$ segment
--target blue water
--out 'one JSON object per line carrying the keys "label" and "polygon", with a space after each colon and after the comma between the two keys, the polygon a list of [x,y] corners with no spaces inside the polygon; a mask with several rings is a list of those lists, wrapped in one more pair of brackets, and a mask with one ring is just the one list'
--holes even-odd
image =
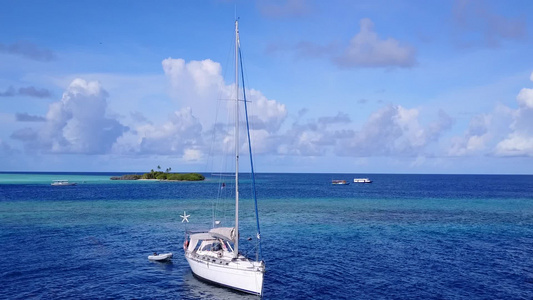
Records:
{"label": "blue water", "polygon": [[[330,174],[257,174],[264,258],[267,268],[264,285],[264,299],[533,299],[533,176],[461,175],[371,175],[372,184],[331,185],[331,179],[351,179],[362,175]],[[181,248],[185,228],[206,227],[211,223],[212,201],[218,193],[218,181],[210,176],[203,182],[109,181],[110,173],[42,174],[0,174],[0,299],[153,299],[239,299],[256,298],[205,284],[192,277]],[[253,236],[254,226],[252,203],[249,190],[242,188],[242,237]],[[154,263],[146,259],[154,251],[175,253],[171,263]],[[54,187],[49,185],[53,179],[66,179],[77,182],[78,186]],[[191,214],[190,223],[181,223],[180,213]],[[253,246],[243,239],[243,249],[250,252]]]}

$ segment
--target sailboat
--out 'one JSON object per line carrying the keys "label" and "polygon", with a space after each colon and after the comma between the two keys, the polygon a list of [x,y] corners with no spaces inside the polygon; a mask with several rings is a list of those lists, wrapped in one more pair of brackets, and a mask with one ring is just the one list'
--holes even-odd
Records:
{"label": "sailboat", "polygon": [[[234,133],[235,137],[235,220],[234,227],[217,227],[220,222],[215,222],[210,230],[203,231],[187,232],[186,238],[184,242],[184,254],[194,276],[204,281],[243,292],[261,296],[263,292],[263,281],[265,270],[265,263],[260,259],[260,234],[257,210],[257,201],[255,197],[255,181],[249,131],[245,89],[243,84],[244,107],[246,119],[246,129],[248,140],[248,148],[250,152],[250,160],[252,177],[253,197],[254,195],[257,229],[258,253],[254,259],[249,258],[239,252],[239,101],[239,59],[242,61],[240,47],[238,21],[236,19],[235,24],[235,125]],[[240,69],[242,74],[242,64]]]}

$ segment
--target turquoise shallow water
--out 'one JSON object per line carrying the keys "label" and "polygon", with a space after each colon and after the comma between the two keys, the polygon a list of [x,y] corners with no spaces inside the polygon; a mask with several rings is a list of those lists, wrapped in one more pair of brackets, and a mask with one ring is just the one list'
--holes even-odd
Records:
{"label": "turquoise shallow water", "polygon": [[[425,175],[372,175],[374,183],[365,185],[331,186],[331,179],[349,179],[361,176],[341,174],[258,174],[258,191],[264,254],[267,268],[264,291],[265,299],[414,299],[533,299],[533,176]],[[118,182],[109,180],[110,174],[0,174],[0,241],[2,253],[0,257],[0,298],[19,299],[40,298],[110,298],[229,299],[250,297],[202,283],[192,277],[181,250],[185,228],[206,227],[211,223],[212,200],[218,192],[218,183],[213,177],[202,183]],[[250,190],[241,190],[243,215],[241,237],[254,236]],[[154,251],[176,253],[173,261],[167,264],[153,263],[145,258]],[[53,187],[48,184],[55,179],[66,179],[80,183],[73,187]],[[179,216],[185,210],[191,215],[189,224],[185,225]],[[243,241],[244,251],[252,251],[252,246]],[[221,219],[228,223],[233,215],[227,215]]]}
{"label": "turquoise shallow water", "polygon": [[[46,173],[37,174],[25,173],[0,173],[0,184],[50,184],[54,180],[69,180],[70,182],[83,183],[98,183],[102,184],[107,183],[117,183],[110,180],[110,176],[108,175],[85,174],[67,173],[52,173],[54,174]],[[121,182],[125,183],[126,181]]]}

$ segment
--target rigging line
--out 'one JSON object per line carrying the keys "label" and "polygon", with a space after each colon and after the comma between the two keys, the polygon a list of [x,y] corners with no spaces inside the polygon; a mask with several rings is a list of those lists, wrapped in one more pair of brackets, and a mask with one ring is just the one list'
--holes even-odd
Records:
{"label": "rigging line", "polygon": [[[209,148],[208,157],[206,164],[206,172],[208,169],[210,161],[211,163],[211,169],[214,169],[214,147],[217,135],[217,127],[219,114],[221,103],[221,101],[216,101],[215,120],[214,124],[213,125],[211,143]],[[219,191],[215,200],[212,204],[212,223],[213,227],[214,227],[220,198],[220,193]],[[219,183],[221,179],[219,178]],[[220,96],[216,98],[220,98]]]}
{"label": "rigging line", "polygon": [[[211,143],[208,156],[211,160],[212,166],[212,170],[214,167],[214,157],[213,153],[214,149],[214,145],[216,140],[217,132],[217,127],[219,112],[221,104],[221,102],[220,101],[216,101],[215,121],[213,125],[213,129],[212,134]],[[212,226],[215,227],[216,216],[218,208],[218,204],[220,197],[220,193],[218,193],[216,198],[213,202],[212,204],[213,208],[212,215]]]}
{"label": "rigging line", "polygon": [[252,185],[252,189],[255,207],[256,220],[257,232],[257,239],[259,247],[259,250],[257,255],[256,260],[259,261],[259,257],[262,257],[262,252],[260,234],[260,229],[258,211],[258,207],[256,194],[255,181],[254,165],[253,164],[252,150],[250,136],[249,120],[248,119],[247,105],[245,89],[243,65],[242,60],[242,54],[240,46],[238,50],[239,52],[239,56],[241,68],[241,74],[243,90],[244,106],[246,122],[247,133],[249,153],[251,169]]}
{"label": "rigging line", "polygon": [[[220,167],[220,171],[218,181],[219,196],[217,199],[217,204],[219,208],[217,211],[220,215],[219,216],[220,221],[226,223],[227,219],[227,212],[229,208],[228,197],[233,195],[224,190],[229,188],[230,184],[228,183],[222,193],[222,184],[227,181],[228,178],[224,179],[227,175],[226,175],[225,171],[230,170],[229,166],[229,158],[232,154],[230,152],[228,148],[222,148],[222,164]],[[227,124],[222,127],[223,136],[228,136],[227,127],[230,119],[234,119],[231,116],[232,113],[230,109],[226,109],[226,120],[224,124]]]}
{"label": "rigging line", "polygon": [[[214,144],[216,140],[216,136],[217,130],[219,113],[222,101],[226,101],[225,96],[224,82],[218,88],[216,99],[215,121],[213,125],[213,132],[209,149],[208,155],[206,161],[206,171],[210,170],[208,169],[214,170],[215,166],[214,165],[214,155],[212,154],[214,150]],[[226,78],[229,69],[231,69],[227,67],[230,65],[230,60],[235,57],[233,55],[234,46],[232,42],[233,40],[233,34],[231,34],[228,39],[226,61],[223,69],[222,79]]]}
{"label": "rigging line", "polygon": [[[250,107],[249,108],[250,112],[248,114],[248,111],[245,113],[249,115],[249,123],[254,124],[255,121],[258,120],[258,115],[253,113],[257,110],[252,106]],[[241,66],[242,81],[246,77],[247,79],[248,84],[250,85],[250,75],[249,77],[245,65],[241,63],[240,68]],[[243,97],[243,99],[238,101],[251,103],[254,101],[250,100],[247,100],[247,99]],[[250,135],[255,137],[256,133],[251,131]],[[242,57],[242,52],[238,52],[241,54],[241,62],[245,60]],[[251,149],[256,149],[253,145]],[[245,75],[246,72],[246,76]]]}
{"label": "rigging line", "polygon": [[[206,172],[209,165],[209,158],[211,158],[211,170],[213,171],[217,170],[214,168],[219,168],[219,171],[216,173],[220,173],[218,178],[219,186],[223,180],[221,175],[224,170],[228,170],[226,161],[227,157],[223,154],[224,159],[220,165],[215,166],[214,161],[216,156],[213,154],[215,146],[213,146],[217,140],[216,138],[221,135],[225,136],[224,128],[229,119],[229,112],[227,112],[226,119],[226,123],[218,123],[219,114],[221,110],[222,103],[228,100],[226,97],[227,96],[225,92],[226,90],[219,86],[218,91],[216,105],[215,121],[213,127],[211,142],[210,149],[209,147],[208,161],[206,164]],[[234,53],[233,34],[230,34],[231,38],[228,38],[228,42],[226,59],[224,71],[222,78],[226,78],[229,68],[231,58],[234,58]],[[220,200],[220,197],[217,197],[217,200]]]}
{"label": "rigging line", "polygon": [[[226,221],[226,206],[228,206],[226,199],[227,195],[227,191],[221,192],[222,184],[227,180],[222,177],[226,176],[225,172],[229,171],[228,162],[228,155],[230,154],[225,152],[229,150],[224,147],[221,150],[222,155],[221,164],[216,166],[217,170],[213,160],[213,171],[216,171],[218,176],[218,191],[216,201],[216,214],[220,220]],[[216,121],[213,127],[213,136],[212,143],[216,142],[216,138],[225,138],[227,135],[227,127],[229,123],[231,112],[225,104],[228,99],[224,89],[219,87],[217,99],[217,106]],[[226,66],[229,66],[230,58],[234,58],[234,46],[232,42],[228,48],[228,54],[226,57]],[[226,115],[225,122],[218,123],[219,114],[221,110],[221,106],[225,108]],[[224,68],[224,74],[223,78],[226,78],[229,68]],[[214,151],[214,147],[211,147],[210,151]],[[229,40],[233,41],[233,37]]]}
{"label": "rigging line", "polygon": [[[231,169],[228,167],[230,154],[228,149],[222,146],[220,164],[215,167],[214,162],[215,155],[210,152],[210,156],[212,156],[213,163],[213,167],[212,171],[217,171],[213,174],[217,180],[217,196],[213,204],[213,227],[216,227],[215,220],[225,224],[227,220],[227,210],[229,206],[227,199],[231,194],[228,195],[228,191],[225,190],[229,188],[230,184],[227,181],[227,172]],[[232,112],[228,109],[222,109],[222,107],[228,108],[223,103],[219,97],[217,104],[217,108],[216,121],[213,127],[213,132],[212,145],[215,143],[218,137],[224,139],[228,134],[227,130],[229,125],[229,120],[234,118],[231,117]],[[223,121],[222,112],[225,112],[225,121]],[[211,146],[211,151],[215,152],[214,146]],[[223,184],[227,187],[222,188]],[[220,116],[220,124],[218,122]]]}
{"label": "rigging line", "polygon": [[[224,83],[223,81],[223,86],[219,86],[218,90],[217,101],[216,121],[213,128],[213,137],[212,142],[215,143],[215,132],[219,134],[219,126],[221,126],[221,131],[223,136],[227,135],[225,131],[226,124],[229,124],[230,116],[230,112],[226,110],[226,123],[217,124],[220,108],[220,106],[226,101],[228,101],[225,87]],[[232,33],[228,39],[227,53],[225,62],[224,73],[222,77],[224,80],[227,76],[230,64],[230,61],[233,61],[234,55],[234,50],[233,35]],[[229,169],[226,167],[225,159],[223,164],[217,167],[221,169],[218,173],[222,172]],[[225,154],[223,158],[226,158]],[[221,181],[221,179],[218,180]]]}

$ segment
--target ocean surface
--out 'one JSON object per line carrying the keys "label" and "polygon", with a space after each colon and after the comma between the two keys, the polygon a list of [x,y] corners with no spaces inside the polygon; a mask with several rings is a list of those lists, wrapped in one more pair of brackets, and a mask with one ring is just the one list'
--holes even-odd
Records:
{"label": "ocean surface", "polygon": [[[533,176],[509,175],[272,174],[257,174],[257,184],[263,255],[267,269],[264,282],[264,299],[533,299]],[[258,299],[206,284],[194,278],[183,256],[182,244],[185,229],[207,228],[212,222],[213,200],[221,190],[219,178],[206,173],[207,181],[196,182],[110,181],[110,177],[122,173],[0,173],[0,299]],[[253,207],[249,188],[241,191],[242,205],[241,242],[245,251],[253,250],[245,237],[254,235]],[[331,185],[332,178],[352,181],[354,177],[371,177],[373,184]],[[174,252],[174,259],[168,263],[151,262],[146,257],[155,252]],[[53,179],[66,179],[77,182],[77,186],[56,187],[49,185]],[[185,211],[191,215],[188,223],[182,223],[180,216]],[[221,222],[231,222],[232,215],[228,215]]]}

